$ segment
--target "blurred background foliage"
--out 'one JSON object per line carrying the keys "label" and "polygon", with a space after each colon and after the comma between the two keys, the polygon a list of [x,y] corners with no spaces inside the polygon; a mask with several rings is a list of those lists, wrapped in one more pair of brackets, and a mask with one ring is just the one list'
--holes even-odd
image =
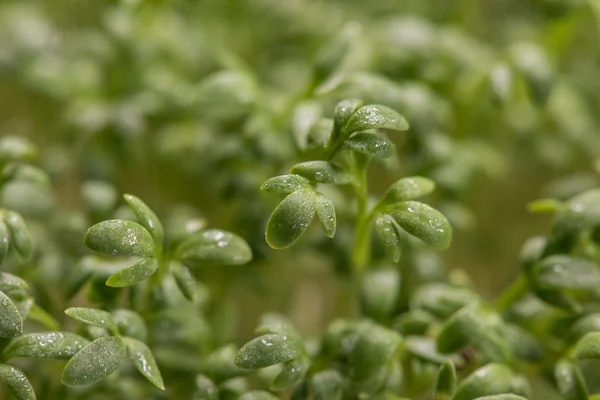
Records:
{"label": "blurred background foliage", "polygon": [[[214,225],[242,235],[254,248],[254,263],[231,272],[206,271],[205,283],[230,282],[213,322],[216,344],[248,339],[259,315],[267,309],[287,313],[302,333],[317,335],[334,315],[352,314],[352,308],[331,293],[344,293],[348,264],[344,252],[352,232],[342,224],[354,205],[346,204],[343,192],[330,193],[341,221],[336,239],[332,243],[316,228],[292,249],[276,252],[264,242],[264,226],[277,200],[258,191],[260,183],[298,161],[309,159],[311,146],[319,141],[319,117],[332,117],[333,106],[341,99],[355,97],[392,107],[405,115],[412,129],[394,137],[400,157],[375,165],[369,180],[376,195],[401,176],[426,175],[439,185],[433,202],[449,217],[456,231],[452,248],[440,257],[428,252],[415,261],[423,271],[444,261],[456,275],[468,270],[482,295],[492,297],[516,275],[518,250],[525,238],[546,229],[548,220],[528,213],[525,204],[538,197],[566,198],[598,184],[592,161],[600,156],[599,2],[595,0],[456,0],[452,1],[396,0],[238,0],[6,1],[0,2],[0,135],[24,136],[40,147],[39,165],[50,174],[51,182],[33,184],[23,177],[1,187],[0,203],[25,215],[36,241],[36,258],[28,265],[13,265],[19,275],[37,282],[34,296],[58,319],[71,300],[54,288],[78,277],[82,257],[88,254],[81,240],[86,229],[94,223],[126,211],[119,207],[120,192],[134,193],[155,209],[174,239],[179,231]],[[180,335],[210,335],[200,322]],[[164,365],[172,354],[157,345],[157,359]],[[328,70],[328,57],[335,57],[341,51],[339,68]],[[172,369],[194,360],[185,357],[171,360]],[[169,341],[169,329],[153,342]]]}

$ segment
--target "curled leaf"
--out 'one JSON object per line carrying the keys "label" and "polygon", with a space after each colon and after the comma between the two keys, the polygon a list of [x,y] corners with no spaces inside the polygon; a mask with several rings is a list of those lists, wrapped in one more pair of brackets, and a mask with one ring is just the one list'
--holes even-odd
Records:
{"label": "curled leaf", "polygon": [[314,199],[314,203],[317,216],[323,229],[325,233],[329,238],[333,238],[335,234],[336,230],[336,218],[335,209],[331,200],[324,196],[320,194],[316,194]]}

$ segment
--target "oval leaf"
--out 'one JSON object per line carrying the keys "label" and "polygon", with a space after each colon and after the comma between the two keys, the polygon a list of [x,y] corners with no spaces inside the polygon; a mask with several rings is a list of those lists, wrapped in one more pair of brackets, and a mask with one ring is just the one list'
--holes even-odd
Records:
{"label": "oval leaf", "polygon": [[354,348],[350,355],[348,360],[349,374],[354,381],[362,382],[376,375],[380,370],[394,355],[401,342],[401,337],[394,331],[370,323],[361,326]]}
{"label": "oval leaf", "polygon": [[585,335],[576,343],[572,352],[572,357],[576,359],[596,359],[600,358],[600,332],[590,332]]}
{"label": "oval leaf", "polygon": [[32,244],[25,223],[20,214],[9,210],[5,215],[4,221],[10,232],[11,240],[12,243],[19,256],[23,259],[27,259],[31,255]]}
{"label": "oval leaf", "polygon": [[384,195],[382,203],[389,204],[416,199],[427,195],[434,191],[435,187],[435,183],[431,180],[427,178],[419,176],[401,178],[390,186]]}
{"label": "oval leaf", "polygon": [[455,400],[471,400],[480,397],[500,394],[511,393],[520,395],[524,393],[517,393],[515,386],[515,375],[511,369],[506,365],[495,363],[490,363],[478,369],[472,373],[459,384],[452,399]]}
{"label": "oval leaf", "polygon": [[207,374],[216,382],[220,382],[235,377],[247,374],[249,371],[241,368],[236,365],[234,361],[239,349],[235,345],[231,344],[219,348],[213,351],[207,358],[204,367]]}
{"label": "oval leaf", "polygon": [[176,283],[178,287],[186,299],[190,301],[195,301],[197,290],[197,284],[189,268],[183,265],[178,263],[174,263],[172,267],[172,272]]}
{"label": "oval leaf", "polygon": [[245,344],[238,353],[235,362],[238,366],[248,369],[257,369],[266,367],[294,359],[302,355],[301,345],[298,341],[289,335],[277,334],[267,334],[256,338]]}
{"label": "oval leaf", "polygon": [[329,238],[333,238],[335,234],[336,230],[336,218],[335,209],[333,204],[331,200],[320,194],[315,195],[315,202],[314,204],[317,216],[320,222],[320,224],[325,233]]}
{"label": "oval leaf", "polygon": [[449,399],[453,394],[456,388],[457,380],[456,370],[454,365],[452,361],[448,360],[441,365],[438,373],[435,390],[435,394],[434,399],[436,400]]}
{"label": "oval leaf", "polygon": [[292,174],[288,174],[270,178],[261,185],[260,189],[267,192],[278,193],[291,193],[297,190],[304,188],[310,187],[309,180],[299,175]]}
{"label": "oval leaf", "polygon": [[270,386],[270,390],[279,391],[288,389],[300,382],[304,377],[309,367],[309,362],[305,357],[301,357],[289,361],[284,364],[283,369],[277,376]]}
{"label": "oval leaf", "polygon": [[397,225],[392,217],[388,214],[381,214],[376,218],[375,225],[376,233],[386,252],[392,258],[394,262],[399,262],[402,248],[401,243],[401,237]]}
{"label": "oval leaf", "polygon": [[[8,228],[4,221],[0,217],[0,264],[1,266],[8,252],[10,245],[10,233]],[[0,290],[2,290],[1,286]]]}
{"label": "oval leaf", "polygon": [[266,241],[272,248],[281,249],[288,247],[295,243],[306,230],[313,219],[315,214],[315,198],[314,193],[310,190],[298,190],[285,198],[277,207],[272,214],[268,222],[266,230]]}
{"label": "oval leaf", "polygon": [[18,309],[14,303],[0,290],[0,337],[9,338],[15,337],[21,335],[23,327],[22,319]]}
{"label": "oval leaf", "polygon": [[343,395],[344,379],[337,370],[325,370],[315,374],[312,379],[314,398],[316,400],[341,400]]}
{"label": "oval leaf", "polygon": [[437,210],[423,203],[412,201],[395,204],[395,207],[388,212],[405,231],[440,250],[448,248],[450,244],[452,236],[452,229],[447,219]]}
{"label": "oval leaf", "polygon": [[578,290],[593,289],[600,285],[600,273],[596,264],[590,261],[583,259],[578,259],[563,255],[555,255],[543,259],[535,268],[535,280],[540,288],[549,289],[567,289]]}
{"label": "oval leaf", "polygon": [[95,251],[106,254],[126,256],[152,257],[155,253],[155,245],[151,234],[141,225],[136,222],[116,219],[117,220],[110,220],[99,223],[89,228],[85,235],[84,241],[87,247]]}
{"label": "oval leaf", "polygon": [[4,272],[0,272],[0,291],[7,293],[14,290],[25,290],[28,288],[28,284],[22,279],[17,276]]}
{"label": "oval leaf", "polygon": [[129,356],[137,370],[150,382],[161,390],[165,389],[162,377],[151,350],[144,343],[132,338],[124,337],[123,341],[126,345]]}
{"label": "oval leaf", "polygon": [[124,199],[136,215],[141,225],[148,230],[153,238],[155,243],[158,247],[162,247],[164,236],[163,226],[158,218],[151,208],[147,206],[144,202],[135,196],[129,194],[125,194]]}
{"label": "oval leaf", "polygon": [[474,400],[528,400],[528,399],[522,396],[517,395],[513,394],[501,394],[497,395],[493,395],[489,396],[479,397]]}
{"label": "oval leaf", "polygon": [[379,128],[402,131],[408,130],[409,126],[407,122],[401,114],[390,108],[382,105],[366,105],[357,110],[349,119],[343,129],[346,135],[349,135],[356,132]]}
{"label": "oval leaf", "polygon": [[80,350],[90,342],[87,339],[78,335],[68,332],[46,332],[44,333],[33,333],[24,335],[13,339],[4,351],[4,356],[7,360],[12,357],[24,357],[38,359],[67,360],[71,358]]}
{"label": "oval leaf", "polygon": [[237,399],[239,400],[279,400],[279,398],[265,391],[261,391],[257,390],[258,391],[252,391],[244,394]]}
{"label": "oval leaf", "polygon": [[114,332],[118,332],[117,326],[111,314],[105,311],[96,309],[79,307],[72,307],[65,310],[65,314],[83,323],[90,325],[108,329]]}
{"label": "oval leaf", "polygon": [[192,398],[194,400],[219,400],[219,391],[217,387],[214,382],[207,377],[203,375],[198,375],[195,380],[196,385],[196,389]]}
{"label": "oval leaf", "polygon": [[249,246],[244,239],[237,235],[227,231],[215,229],[210,229],[199,232],[184,242],[179,248],[177,253],[179,260],[191,267],[199,266],[205,263],[212,263],[224,265],[240,265],[249,262],[252,258],[252,252]]}
{"label": "oval leaf", "polygon": [[142,281],[154,273],[159,267],[157,260],[154,258],[143,258],[134,264],[109,277],[106,283],[107,286],[116,287],[124,287],[133,285]]}
{"label": "oval leaf", "polygon": [[364,274],[360,285],[361,305],[365,315],[376,320],[383,320],[390,316],[393,310],[400,292],[400,277],[398,271],[392,268],[383,268],[369,271]]}
{"label": "oval leaf", "polygon": [[328,184],[346,184],[350,182],[351,176],[340,166],[331,162],[325,161],[310,161],[297,164],[290,169],[290,172],[304,177],[313,182]]}
{"label": "oval leaf", "polygon": [[143,342],[146,341],[148,334],[148,330],[144,319],[136,312],[126,309],[118,309],[111,312],[119,331],[122,335],[134,338]]}
{"label": "oval leaf", "polygon": [[392,156],[395,154],[396,148],[394,144],[388,139],[382,136],[366,133],[359,133],[344,141],[342,149],[351,150],[379,158],[387,158]]}
{"label": "oval leaf", "polygon": [[6,364],[0,364],[0,380],[3,381],[6,387],[12,395],[14,395],[17,400],[35,400],[36,398],[33,388],[24,373],[12,365]]}
{"label": "oval leaf", "polygon": [[580,369],[577,365],[565,360],[560,360],[555,367],[554,374],[557,384],[559,393],[566,400],[588,400],[588,395],[586,385]]}
{"label": "oval leaf", "polygon": [[346,125],[349,119],[358,109],[364,105],[364,101],[357,99],[347,99],[339,102],[336,106],[334,112],[334,132],[340,135],[342,127]]}
{"label": "oval leaf", "polygon": [[117,370],[121,364],[126,354],[126,348],[121,337],[106,337],[97,339],[86,346],[70,359],[63,370],[62,379],[63,384],[73,387],[89,385],[100,381]]}

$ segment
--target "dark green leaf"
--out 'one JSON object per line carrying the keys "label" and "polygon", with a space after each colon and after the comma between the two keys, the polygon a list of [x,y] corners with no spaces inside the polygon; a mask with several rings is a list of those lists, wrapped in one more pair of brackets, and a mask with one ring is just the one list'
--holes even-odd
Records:
{"label": "dark green leaf", "polygon": [[340,166],[334,163],[326,161],[308,161],[293,166],[290,170],[290,173],[300,175],[313,182],[328,184],[348,184],[351,180],[351,176]]}
{"label": "dark green leaf", "polygon": [[116,309],[111,312],[112,315],[120,333],[125,336],[131,337],[144,342],[146,341],[148,334],[148,330],[144,319],[136,312],[126,309]]}
{"label": "dark green leaf", "polygon": [[368,133],[359,133],[345,140],[342,148],[346,150],[351,150],[379,158],[387,158],[392,156],[395,154],[396,148],[394,144],[388,139],[382,136]]}
{"label": "dark green leaf", "polygon": [[177,263],[173,263],[171,270],[175,279],[176,284],[186,299],[190,301],[195,301],[197,290],[197,284],[189,268],[181,264]]}
{"label": "dark green leaf", "polygon": [[244,345],[238,353],[235,362],[238,366],[248,369],[257,369],[266,367],[294,359],[302,355],[301,344],[294,338],[284,334],[267,334],[256,338]]}
{"label": "dark green leaf", "polygon": [[392,268],[387,268],[383,269],[376,269],[369,271],[363,275],[360,294],[361,304],[365,315],[376,320],[385,320],[393,311],[400,292],[400,276],[397,270]]}
{"label": "dark green leaf", "polygon": [[309,360],[303,357],[300,357],[296,359],[288,361],[283,365],[283,370],[280,372],[272,383],[270,389],[274,391],[279,391],[288,389],[300,382],[304,377],[310,365]]}
{"label": "dark green leaf", "polygon": [[117,219],[115,220],[110,220],[99,223],[89,228],[85,235],[84,241],[87,247],[100,253],[125,256],[130,256],[151,257],[155,255],[155,245],[151,235],[143,226],[135,222]]}
{"label": "dark green leaf", "polygon": [[211,229],[198,232],[181,244],[177,251],[178,259],[188,266],[195,267],[205,264],[236,265],[240,265],[248,263],[252,258],[252,252],[249,246],[243,238],[231,232],[217,229]]}
{"label": "dark green leaf", "polygon": [[357,99],[348,99],[340,101],[336,106],[334,113],[334,131],[337,135],[341,134],[341,130],[347,123],[350,117],[360,108],[364,105],[364,101]]}
{"label": "dark green leaf", "polygon": [[314,201],[314,205],[316,212],[318,218],[321,226],[325,233],[329,238],[333,238],[335,234],[336,230],[336,218],[335,209],[332,202],[326,197],[320,194],[315,194]]}
{"label": "dark green leaf", "polygon": [[388,214],[381,214],[377,216],[375,223],[375,228],[377,235],[383,246],[388,256],[392,257],[394,262],[398,262],[400,259],[402,247],[401,242],[401,236],[398,230],[399,228],[392,217]]}
{"label": "dark green leaf", "polygon": [[408,130],[409,126],[407,122],[402,115],[392,109],[382,105],[367,105],[358,109],[349,119],[343,129],[346,135],[349,135],[356,132],[379,128],[402,131]]}
{"label": "dark green leaf", "polygon": [[74,356],[80,350],[90,342],[87,339],[75,334],[67,332],[47,332],[43,333],[32,333],[20,336],[12,340],[8,346],[4,349],[4,356],[6,360],[13,357],[24,357],[38,359],[67,360]]}
{"label": "dark green leaf", "polygon": [[21,316],[17,307],[1,290],[0,292],[0,337],[9,338],[15,337],[21,335],[23,328],[23,324]]}
{"label": "dark green leaf", "polygon": [[549,289],[567,289],[580,290],[593,289],[600,284],[600,273],[596,264],[590,261],[583,259],[578,259],[563,255],[555,255],[543,259],[535,268],[535,281],[540,288]]}
{"label": "dark green leaf", "polygon": [[450,399],[456,389],[457,381],[456,369],[452,361],[448,360],[441,365],[439,370],[435,389],[435,393],[434,400],[446,400]]}
{"label": "dark green leaf", "polygon": [[22,259],[26,259],[31,255],[32,244],[25,223],[22,218],[18,213],[11,211],[6,211],[4,217],[4,221],[10,232],[12,245]]}
{"label": "dark green leaf", "polygon": [[151,350],[143,343],[138,340],[124,336],[123,341],[127,349],[129,357],[138,371],[155,386],[162,390],[165,389],[162,377]]}
{"label": "dark green leaf", "polygon": [[555,365],[554,374],[557,384],[559,392],[564,400],[588,400],[588,394],[584,379],[578,366],[566,360],[561,360]]}
{"label": "dark green leaf", "polygon": [[278,193],[291,193],[297,190],[310,187],[309,181],[305,178],[299,175],[291,174],[283,175],[270,178],[261,185],[260,189],[267,192]]}
{"label": "dark green leaf", "polygon": [[282,249],[290,246],[295,243],[306,230],[315,216],[315,196],[313,190],[298,190],[285,198],[273,212],[268,222],[266,232],[266,240],[270,247],[277,249]]}
{"label": "dark green leaf", "polygon": [[389,213],[402,228],[407,232],[440,250],[448,248],[450,244],[452,236],[452,230],[450,225],[446,218],[437,210],[423,203],[412,201],[406,201],[395,205],[389,212]]}
{"label": "dark green leaf", "polygon": [[117,332],[118,330],[116,323],[110,313],[105,311],[96,309],[79,307],[72,307],[65,310],[65,314],[81,322],[86,324],[108,329],[113,332]]}
{"label": "dark green leaf", "polygon": [[453,397],[452,400],[471,400],[480,397],[499,394],[511,393],[519,395],[528,395],[521,392],[522,388],[516,387],[520,383],[514,378],[519,377],[506,365],[495,363],[490,363],[478,369],[472,373],[459,384]]}
{"label": "dark green leaf", "polygon": [[151,208],[146,205],[141,199],[129,194],[125,194],[124,199],[136,215],[140,223],[151,235],[157,247],[162,247],[164,238],[163,226],[158,218]]}
{"label": "dark green leaf", "polygon": [[73,387],[89,385],[100,381],[117,370],[123,361],[126,355],[126,348],[121,337],[106,337],[97,339],[86,346],[70,359],[63,370],[62,379],[63,384]]}
{"label": "dark green leaf", "polygon": [[413,176],[400,179],[391,185],[386,192],[382,200],[382,204],[391,204],[403,201],[416,199],[427,195],[433,192],[435,188],[435,183],[431,180],[427,178],[419,176]]}
{"label": "dark green leaf", "polygon": [[349,373],[353,380],[360,382],[369,379],[379,372],[380,368],[392,359],[401,342],[401,337],[394,331],[370,323],[366,323],[359,328],[358,336],[352,352],[348,360]]}
{"label": "dark green leaf", "polygon": [[[10,245],[10,234],[9,230],[7,226],[1,217],[0,213],[0,264],[1,266],[8,252]],[[2,290],[1,286],[0,290]]]}
{"label": "dark green leaf", "polygon": [[0,272],[0,291],[7,293],[14,290],[25,290],[28,288],[28,284],[22,279],[17,276],[4,272]]}
{"label": "dark green leaf", "polygon": [[12,365],[8,364],[0,364],[0,380],[3,381],[8,391],[14,395],[17,400],[35,400],[36,398],[33,388],[24,373]]}
{"label": "dark green leaf", "polygon": [[139,261],[109,277],[106,283],[107,286],[116,287],[125,287],[133,285],[144,280],[154,273],[159,268],[158,261],[154,258],[141,258]]}

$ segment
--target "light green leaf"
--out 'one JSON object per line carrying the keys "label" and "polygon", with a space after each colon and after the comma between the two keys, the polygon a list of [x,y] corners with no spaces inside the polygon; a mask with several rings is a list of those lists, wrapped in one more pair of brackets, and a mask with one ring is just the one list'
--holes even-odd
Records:
{"label": "light green leaf", "polygon": [[225,265],[241,265],[249,262],[252,258],[252,252],[249,246],[244,239],[237,235],[227,231],[215,229],[201,231],[192,236],[179,246],[176,254],[179,260],[191,267],[196,267],[207,263]]}
{"label": "light green leaf", "polygon": [[63,370],[62,379],[63,384],[73,387],[89,385],[100,381],[117,370],[125,358],[127,351],[122,339],[119,337],[103,337],[95,340],[76,353],[74,357],[70,359]]}
{"label": "light green leaf", "polygon": [[21,335],[23,328],[23,324],[21,316],[17,307],[1,290],[0,292],[0,337],[9,338],[15,337]]}
{"label": "light green leaf", "polygon": [[349,119],[343,129],[346,135],[349,135],[353,133],[373,129],[380,128],[400,131],[404,131],[408,129],[409,125],[402,115],[392,109],[382,105],[366,105],[357,110]]}
{"label": "light green leaf", "polygon": [[496,104],[501,105],[507,103],[511,98],[513,94],[514,79],[513,72],[508,65],[501,63],[493,67],[490,72],[490,83],[492,99]]}
{"label": "light green leaf", "polygon": [[569,332],[569,336],[572,341],[575,342],[588,333],[593,332],[600,331],[600,313],[591,313],[580,318],[570,327]]}
{"label": "light green leaf", "polygon": [[278,391],[285,390],[292,387],[301,381],[304,377],[310,365],[309,360],[303,357],[298,357],[300,358],[288,361],[283,365],[283,369],[277,376],[269,388],[274,391]]}
{"label": "light green leaf", "polygon": [[116,219],[117,220],[108,220],[97,224],[88,229],[85,235],[84,241],[87,247],[100,253],[125,256],[151,257],[155,255],[155,245],[152,237],[148,231],[141,225],[136,222]]}
{"label": "light green leaf", "polygon": [[189,268],[179,263],[173,263],[171,269],[176,283],[178,287],[186,299],[190,301],[195,301],[197,290],[197,284]]}
{"label": "light green leaf", "polygon": [[[322,108],[320,103],[316,101],[305,101],[297,105],[294,110],[291,120],[291,130],[297,146],[300,150],[306,150],[308,142],[307,138],[311,129],[322,115]],[[265,189],[260,188],[263,190],[270,191]]]}
{"label": "light green leaf", "polygon": [[313,386],[314,400],[342,400],[344,382],[343,378],[337,370],[325,370],[317,373],[312,377]]}
{"label": "light green leaf", "polygon": [[358,335],[353,350],[350,355],[348,360],[349,374],[352,379],[358,382],[363,382],[377,374],[382,367],[390,360],[392,359],[401,342],[401,337],[396,332],[371,323],[364,323],[359,328]]}
{"label": "light green leaf", "polygon": [[0,380],[3,381],[8,391],[14,395],[17,400],[35,400],[36,398],[33,388],[24,373],[12,365],[8,364],[0,364]]}
{"label": "light green leaf", "polygon": [[532,42],[520,42],[512,46],[511,54],[516,67],[525,78],[531,96],[534,101],[541,105],[545,104],[549,98],[553,81],[553,74],[552,67],[548,58],[544,51],[539,45]]}
{"label": "light green leaf", "polygon": [[293,166],[290,170],[290,173],[300,175],[313,182],[328,184],[348,184],[351,180],[351,176],[340,166],[334,163],[326,161],[308,161]]}
{"label": "light green leaf", "polygon": [[375,227],[376,233],[386,252],[392,258],[394,262],[398,262],[400,259],[402,247],[400,234],[398,230],[399,228],[392,217],[388,214],[379,214],[375,221]]}
{"label": "light green leaf", "polygon": [[371,156],[381,158],[389,158],[395,154],[396,148],[394,144],[388,139],[382,136],[368,133],[359,133],[344,141],[342,148],[346,150],[350,150],[362,153]]}
{"label": "light green leaf", "polygon": [[156,258],[141,258],[139,261],[109,277],[106,282],[106,286],[117,287],[125,287],[133,285],[144,280],[156,272],[159,266]]}
{"label": "light green leaf", "polygon": [[600,359],[600,332],[590,332],[585,335],[577,341],[571,354],[573,358],[582,360],[589,359]]}
{"label": "light green leaf", "polygon": [[37,155],[37,149],[30,141],[23,137],[19,136],[4,136],[0,141],[0,164],[4,164],[10,161],[15,161],[19,160],[26,161],[34,161]]}
{"label": "light green leaf", "polygon": [[412,201],[406,201],[395,205],[388,212],[405,231],[431,245],[437,249],[442,250],[449,247],[452,237],[452,229],[447,219],[437,210],[423,203]]}
{"label": "light green leaf", "polygon": [[553,199],[539,199],[534,201],[527,204],[528,211],[533,213],[540,214],[553,214],[562,210],[564,206],[563,202]]}
{"label": "light green leaf", "polygon": [[295,192],[287,196],[277,207],[273,212],[268,222],[266,230],[266,241],[272,248],[281,249],[288,247],[295,243],[306,230],[315,216],[315,196],[313,191],[303,189]]}
{"label": "light green leaf", "polygon": [[216,382],[220,382],[235,377],[244,375],[250,372],[246,369],[243,369],[237,366],[234,361],[239,350],[235,345],[231,344],[219,348],[215,350],[208,356],[204,365],[204,369],[207,375],[211,377]]}
{"label": "light green leaf", "polygon": [[453,286],[446,283],[435,282],[424,284],[417,288],[412,297],[410,305],[412,309],[422,309],[431,313],[445,320],[457,311],[467,305],[474,302],[482,301],[481,297],[471,289]]}
{"label": "light green leaf", "polygon": [[253,391],[243,394],[240,398],[239,396],[238,400],[279,400],[279,398],[265,391],[260,391],[256,390],[258,391]]}
{"label": "light green leaf", "polygon": [[126,345],[129,356],[137,370],[154,385],[163,391],[165,389],[162,377],[151,350],[143,343],[135,339],[124,336],[123,341]]}
{"label": "light green leaf", "polygon": [[382,268],[369,271],[364,274],[362,280],[360,287],[360,302],[365,315],[376,320],[385,320],[392,312],[396,304],[400,291],[400,276],[397,270],[392,268]]}
{"label": "light green leaf", "polygon": [[0,272],[0,291],[7,293],[14,290],[24,290],[28,289],[28,284],[22,279],[17,276],[4,272]]}
{"label": "light green leaf", "polygon": [[[347,99],[339,102],[336,106],[334,112],[334,131],[337,135],[341,134],[341,130],[347,123],[350,117],[360,108],[364,105],[364,101],[357,99]],[[333,138],[337,140],[337,137]]]}
{"label": "light green leaf", "polygon": [[578,366],[566,360],[561,360],[555,365],[554,374],[557,384],[559,392],[564,400],[588,400],[588,394],[584,379]]}
{"label": "light green leaf", "polygon": [[146,341],[148,334],[147,326],[143,318],[136,312],[126,309],[116,309],[111,312],[112,315],[120,333],[125,336],[131,337],[144,342]]}
{"label": "light green leaf", "polygon": [[436,383],[435,390],[434,400],[446,400],[450,399],[456,389],[457,381],[456,369],[452,361],[448,360],[441,365],[438,374]]}
{"label": "light green leaf", "polygon": [[25,223],[20,214],[12,211],[6,211],[4,217],[4,221],[10,232],[11,241],[15,249],[20,257],[25,260],[31,255],[32,244]]}
{"label": "light green leaf", "polygon": [[118,194],[114,186],[106,182],[100,181],[86,181],[81,186],[81,195],[84,202],[92,213],[103,216],[107,215],[113,211],[117,204],[118,200]]}
{"label": "light green leaf", "polygon": [[[10,234],[9,230],[7,226],[1,217],[2,216],[0,212],[0,264],[1,266],[8,252],[10,245]],[[0,290],[2,290],[1,285]]]}
{"label": "light green leaf", "polygon": [[320,194],[315,194],[314,202],[315,210],[321,226],[325,233],[329,238],[333,238],[335,234],[336,230],[336,218],[335,209],[331,200],[324,196]]}
{"label": "light green leaf", "polygon": [[76,307],[72,307],[65,310],[65,314],[83,323],[90,325],[108,329],[114,333],[118,332],[118,329],[113,317],[110,313],[105,311],[91,308]]}
{"label": "light green leaf", "polygon": [[478,369],[472,373],[459,384],[453,397],[452,400],[471,400],[480,397],[501,394],[510,393],[527,396],[527,393],[523,393],[524,389],[520,387],[521,383],[518,376],[507,366],[503,364],[492,363],[484,366]]}
{"label": "light green leaf", "polygon": [[391,204],[403,201],[416,199],[427,195],[433,192],[435,188],[435,183],[431,180],[427,178],[419,176],[412,176],[403,178],[397,181],[390,186],[384,195],[381,202],[383,204]]}
{"label": "light green leaf", "polygon": [[288,174],[270,178],[261,185],[260,189],[267,192],[278,193],[291,193],[297,190],[310,187],[309,180],[299,175],[292,174]]}
{"label": "light green leaf", "polygon": [[294,359],[302,355],[302,347],[296,338],[283,334],[267,334],[256,338],[245,344],[238,353],[235,362],[238,366],[248,369],[257,369],[266,367]]}
{"label": "light green leaf", "polygon": [[430,325],[436,321],[435,317],[429,313],[423,310],[415,309],[403,313],[396,317],[393,323],[394,329],[403,335],[424,335],[427,331]]}
{"label": "light green leaf", "polygon": [[214,382],[207,377],[203,375],[198,375],[195,380],[196,384],[196,389],[193,395],[192,400],[219,400],[219,391],[217,387]]}
{"label": "light green leaf", "polygon": [[557,289],[590,290],[600,286],[600,273],[596,264],[588,260],[575,258],[565,255],[555,255],[543,259],[538,265],[534,267],[535,275],[535,281],[540,288],[547,289]]}
{"label": "light green leaf", "polygon": [[479,397],[474,400],[528,400],[528,399],[522,396],[517,395],[513,394],[500,394],[496,395],[493,395],[489,396]]}
{"label": "light green leaf", "polygon": [[314,59],[314,80],[318,83],[322,83],[334,75],[339,71],[351,48],[352,44],[357,38],[359,31],[359,26],[354,23],[347,23],[342,29],[338,30],[336,34],[321,47]]}
{"label": "light green leaf", "polygon": [[36,359],[67,360],[71,358],[80,350],[90,342],[85,338],[70,332],[46,332],[44,333],[31,333],[20,336],[12,340],[3,352],[5,359],[16,357],[24,357]]}
{"label": "light green leaf", "polygon": [[60,327],[60,323],[50,314],[42,308],[36,304],[33,304],[30,309],[27,318],[28,320],[35,321],[41,324],[45,327],[51,330],[58,330]]}
{"label": "light green leaf", "polygon": [[140,223],[152,236],[157,247],[162,248],[164,237],[163,227],[160,221],[152,209],[145,204],[141,199],[129,194],[125,194],[124,199],[136,215]]}

